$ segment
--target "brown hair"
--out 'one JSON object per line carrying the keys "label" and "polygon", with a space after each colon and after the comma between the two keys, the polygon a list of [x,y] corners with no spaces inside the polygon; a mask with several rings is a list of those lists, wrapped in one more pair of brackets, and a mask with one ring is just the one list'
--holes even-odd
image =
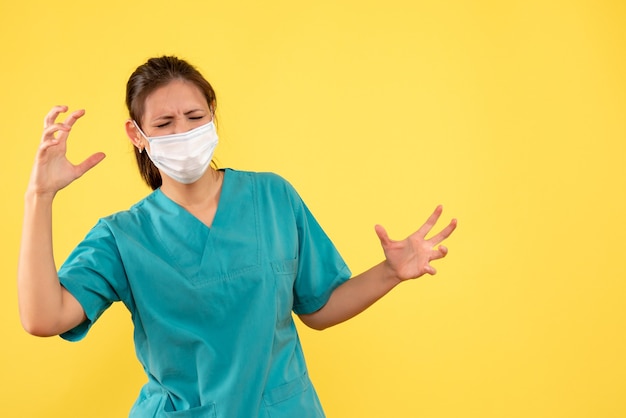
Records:
{"label": "brown hair", "polygon": [[[215,112],[216,97],[213,88],[197,69],[186,61],[173,56],[163,56],[156,58],[152,58],[137,68],[132,74],[127,82],[126,95],[126,105],[128,109],[130,118],[136,122],[141,128],[141,121],[144,114],[145,100],[152,92],[174,80],[186,80],[197,86],[204,95],[210,108]],[[160,187],[162,183],[161,175],[146,153],[140,153],[137,148],[133,146],[138,167],[142,177],[149,186],[154,190]]]}

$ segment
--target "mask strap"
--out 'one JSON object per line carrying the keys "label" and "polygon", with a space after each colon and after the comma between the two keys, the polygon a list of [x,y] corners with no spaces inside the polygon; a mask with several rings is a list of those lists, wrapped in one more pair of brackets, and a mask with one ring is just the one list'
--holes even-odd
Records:
{"label": "mask strap", "polygon": [[149,139],[148,137],[142,130],[138,125],[135,120],[131,120],[134,125],[136,128],[142,135],[145,139],[149,141]]}
{"label": "mask strap", "polygon": [[[144,138],[149,141],[148,137],[145,134],[138,125],[135,120],[131,120],[134,125]],[[140,155],[143,152],[144,148],[142,147],[137,147],[139,151]]]}

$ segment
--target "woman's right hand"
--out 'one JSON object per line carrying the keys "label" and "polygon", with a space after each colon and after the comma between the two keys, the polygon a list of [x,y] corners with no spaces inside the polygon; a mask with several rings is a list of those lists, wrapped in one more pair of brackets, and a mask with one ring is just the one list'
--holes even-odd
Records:
{"label": "woman's right hand", "polygon": [[84,110],[73,111],[63,122],[57,122],[58,116],[68,110],[68,106],[54,106],[44,119],[44,128],[40,145],[37,152],[28,188],[30,192],[34,193],[40,196],[48,196],[52,197],[60,190],[78,178],[101,161],[106,155],[101,152],[95,153],[76,166],[66,158],[67,139],[75,122],[85,114]]}

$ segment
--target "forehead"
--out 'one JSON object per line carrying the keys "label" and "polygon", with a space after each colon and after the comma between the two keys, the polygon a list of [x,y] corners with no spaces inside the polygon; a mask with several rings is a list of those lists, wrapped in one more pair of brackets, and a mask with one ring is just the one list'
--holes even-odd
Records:
{"label": "forehead", "polygon": [[145,98],[145,112],[144,116],[147,118],[157,117],[166,113],[184,113],[189,110],[199,108],[208,109],[208,103],[202,91],[196,85],[191,82],[183,80],[173,80],[156,89]]}

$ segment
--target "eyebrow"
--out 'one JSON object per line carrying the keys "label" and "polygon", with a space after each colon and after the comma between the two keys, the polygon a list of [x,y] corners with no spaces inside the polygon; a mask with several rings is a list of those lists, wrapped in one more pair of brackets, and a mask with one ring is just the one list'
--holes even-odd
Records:
{"label": "eyebrow", "polygon": [[[157,117],[153,119],[153,121],[174,119],[174,116],[170,115],[163,115]],[[193,113],[198,112],[206,112],[206,110],[201,108],[196,108],[185,112],[184,115],[187,116]]]}

